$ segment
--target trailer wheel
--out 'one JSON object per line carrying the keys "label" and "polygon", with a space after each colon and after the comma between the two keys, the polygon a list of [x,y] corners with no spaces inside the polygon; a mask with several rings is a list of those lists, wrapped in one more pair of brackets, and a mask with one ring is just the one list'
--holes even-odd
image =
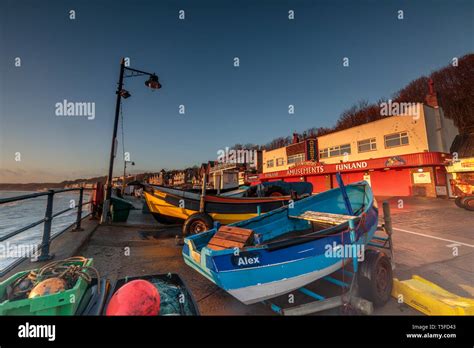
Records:
{"label": "trailer wheel", "polygon": [[370,301],[377,307],[384,305],[389,300],[392,291],[393,281],[392,265],[389,259],[384,253],[377,250],[367,250],[365,253],[365,260],[360,265],[357,279],[360,295],[364,298]]}
{"label": "trailer wheel", "polygon": [[463,201],[466,197],[464,196],[459,196],[461,197],[457,197],[454,202],[455,202],[456,205],[460,208],[464,208]]}
{"label": "trailer wheel", "polygon": [[474,196],[470,197],[464,197],[466,198],[462,201],[464,209],[471,211],[474,211]]}
{"label": "trailer wheel", "polygon": [[213,227],[213,221],[212,217],[205,213],[196,213],[187,218],[183,226],[183,235],[184,237],[189,235],[196,234],[209,230]]}

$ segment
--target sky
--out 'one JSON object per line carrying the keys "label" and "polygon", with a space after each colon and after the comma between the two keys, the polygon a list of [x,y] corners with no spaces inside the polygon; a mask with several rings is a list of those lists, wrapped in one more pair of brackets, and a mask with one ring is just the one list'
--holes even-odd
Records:
{"label": "sky", "polygon": [[[453,58],[474,52],[474,2],[470,0],[302,1],[228,1],[161,1],[101,1],[40,1],[2,0],[0,6],[0,183],[50,182],[103,175],[107,173],[115,108],[115,93],[121,57],[130,57],[130,67],[156,73],[164,87],[156,92],[146,88],[143,77],[126,78],[124,87],[133,95],[122,103],[125,150],[135,164],[133,173],[185,167],[216,159],[217,151],[238,143],[264,144],[279,136],[287,136],[311,127],[332,126],[342,112],[362,99],[372,102],[389,97],[412,80],[449,64]],[[56,115],[56,104],[64,101],[95,103],[95,117]],[[123,170],[121,129],[119,129],[119,143],[114,174],[118,175]],[[349,57],[349,67],[343,67],[343,57]],[[179,10],[185,10],[185,20],[179,19]],[[294,105],[295,114],[288,114],[289,104]],[[294,20],[287,18],[290,10],[294,10]],[[234,57],[239,57],[239,67],[234,66]],[[185,113],[179,114],[179,105],[184,105]],[[403,19],[398,19],[398,10],[403,10]],[[71,10],[75,11],[75,19],[70,18]]]}

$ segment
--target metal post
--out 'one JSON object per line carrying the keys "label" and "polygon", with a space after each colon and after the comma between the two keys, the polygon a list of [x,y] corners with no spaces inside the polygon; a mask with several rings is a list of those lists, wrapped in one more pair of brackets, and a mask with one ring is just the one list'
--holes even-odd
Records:
{"label": "metal post", "polygon": [[[350,219],[348,222],[349,228],[350,234],[349,232],[351,245],[352,258],[354,273],[357,273],[358,269],[358,256],[356,252],[355,253],[356,249],[355,241],[356,243],[355,230],[355,226],[354,219]],[[343,252],[345,253],[345,251],[343,248]],[[344,249],[344,244],[343,247]]]}
{"label": "metal post", "polygon": [[347,194],[346,188],[345,186],[340,172],[337,172],[336,174],[336,178],[342,194],[344,201],[345,205],[349,215],[354,215],[350,201]]}
{"label": "metal post", "polygon": [[38,261],[46,261],[52,259],[55,255],[50,255],[49,251],[52,221],[53,206],[54,194],[54,190],[49,190],[48,192],[47,205],[45,214],[45,218],[41,250],[41,254],[37,260]]}
{"label": "metal post", "polygon": [[383,204],[384,224],[385,229],[388,235],[391,236],[393,232],[392,226],[392,222],[390,208],[389,203],[388,201],[384,201]]}
{"label": "metal post", "polygon": [[386,233],[388,237],[387,236],[388,244],[388,248],[390,252],[390,260],[392,268],[393,271],[396,267],[395,262],[395,255],[393,249],[393,243],[392,239],[393,229],[392,224],[391,213],[389,203],[388,201],[384,201],[382,205],[383,207],[384,220],[384,224],[383,226]]}
{"label": "metal post", "polygon": [[208,174],[204,173],[202,183],[202,187],[200,201],[200,207],[199,211],[202,212],[206,211],[205,210],[205,199],[206,191],[207,175]]}
{"label": "metal post", "polygon": [[74,229],[71,231],[83,231],[82,227],[81,229],[82,212],[83,198],[83,193],[84,189],[82,186],[79,191],[80,191],[78,209],[77,214],[76,225]]}
{"label": "metal post", "polygon": [[108,174],[106,186],[106,195],[103,206],[103,211],[101,219],[101,223],[105,223],[109,222],[109,209],[112,190],[113,166],[115,154],[115,150],[117,133],[118,124],[120,109],[121,95],[121,91],[123,87],[123,82],[125,66],[125,60],[122,58],[120,66],[120,73],[117,91],[116,94],[117,94],[115,116],[113,134],[112,139]]}
{"label": "metal post", "polygon": [[219,181],[217,189],[217,195],[221,194],[220,193],[221,187],[223,180],[222,181],[223,171],[220,171],[219,180],[217,181]]}
{"label": "metal post", "polygon": [[125,194],[126,184],[126,170],[127,162],[124,157],[124,169],[123,173],[122,188],[122,196],[126,195]]}

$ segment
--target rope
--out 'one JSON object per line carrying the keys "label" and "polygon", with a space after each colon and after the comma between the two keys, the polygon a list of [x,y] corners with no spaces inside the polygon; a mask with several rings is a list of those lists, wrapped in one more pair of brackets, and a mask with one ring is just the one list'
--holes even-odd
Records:
{"label": "rope", "polygon": [[[48,278],[54,276],[62,279],[66,279],[68,278],[73,279],[79,277],[83,279],[89,283],[92,281],[92,277],[86,272],[90,270],[94,271],[97,277],[99,284],[100,282],[100,275],[97,269],[91,266],[86,266],[87,258],[81,256],[77,256],[62,260],[54,261],[40,268],[37,272],[31,270],[29,278],[33,281],[41,281],[44,277]],[[81,265],[66,265],[72,262],[81,262]],[[98,293],[100,293],[100,287],[98,287]]]}
{"label": "rope", "polygon": [[[97,269],[91,266],[86,266],[87,258],[80,256],[75,256],[62,260],[54,261],[45,265],[37,270],[33,270],[19,278],[15,282],[10,285],[10,292],[7,296],[13,296],[13,299],[21,297],[33,289],[37,284],[43,280],[54,277],[66,280],[68,278],[76,281],[79,277],[83,279],[88,283],[92,282],[92,277],[86,271],[91,270],[96,274],[98,283],[100,285],[100,275]],[[16,289],[16,293],[13,295],[14,289],[27,278],[31,283],[31,286],[23,290]],[[82,263],[79,265],[71,264],[69,263],[77,262]],[[100,286],[98,286],[98,293],[100,293]]]}
{"label": "rope", "polygon": [[125,162],[125,152],[124,135],[123,117],[123,113],[122,98],[120,101],[120,112],[121,124],[122,142],[123,157],[122,157]]}

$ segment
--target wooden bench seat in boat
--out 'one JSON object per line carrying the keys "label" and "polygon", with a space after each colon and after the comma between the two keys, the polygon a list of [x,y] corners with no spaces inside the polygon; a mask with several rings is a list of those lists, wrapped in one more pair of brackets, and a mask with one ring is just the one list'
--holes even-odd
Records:
{"label": "wooden bench seat in boat", "polygon": [[252,244],[253,243],[254,231],[250,229],[248,229],[230,226],[221,226],[215,234],[210,240],[207,246],[209,249],[216,250],[222,250],[232,248],[239,248],[239,249]]}
{"label": "wooden bench seat in boat", "polygon": [[357,218],[357,216],[346,215],[321,212],[310,211],[306,211],[302,214],[293,216],[290,215],[289,217],[299,219],[320,223],[332,225],[337,225],[342,224],[350,220]]}

